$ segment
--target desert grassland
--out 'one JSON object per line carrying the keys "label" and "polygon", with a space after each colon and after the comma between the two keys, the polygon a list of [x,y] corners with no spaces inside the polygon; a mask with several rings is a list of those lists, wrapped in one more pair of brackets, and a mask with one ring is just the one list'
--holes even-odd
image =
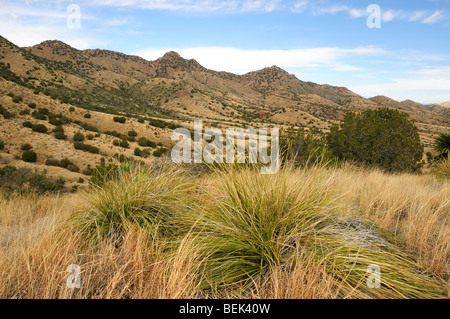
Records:
{"label": "desert grassland", "polygon": [[[275,175],[262,175],[254,168],[225,169],[196,175],[181,168],[165,164],[149,169],[127,167],[118,172],[115,180],[84,192],[56,195],[26,195],[0,200],[0,298],[444,298],[448,297],[450,265],[450,182],[430,175],[386,174],[381,171],[344,166],[339,168],[320,166],[304,168],[283,168]],[[69,264],[81,265],[81,289],[69,289],[66,284]],[[381,268],[381,288],[367,288],[367,266],[375,263]]]}

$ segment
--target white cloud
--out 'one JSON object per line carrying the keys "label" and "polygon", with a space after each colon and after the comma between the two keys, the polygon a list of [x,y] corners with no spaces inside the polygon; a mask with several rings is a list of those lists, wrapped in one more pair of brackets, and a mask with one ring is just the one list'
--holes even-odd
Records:
{"label": "white cloud", "polygon": [[[420,22],[426,24],[432,24],[436,23],[445,19],[446,17],[444,10],[435,11],[434,13],[427,12],[423,10],[415,11],[393,10],[382,7],[381,10],[381,17],[383,22],[389,22],[395,20],[414,22]],[[356,8],[345,5],[317,6],[317,5],[311,8],[312,15],[316,15],[335,14],[344,12],[348,14],[351,18],[360,18],[367,17],[370,13],[364,8]]]}
{"label": "white cloud", "polygon": [[191,12],[214,12],[227,13],[250,12],[271,12],[283,8],[284,6],[281,0],[228,0],[224,1],[216,0],[125,0],[93,0],[89,2],[90,5],[99,6],[133,7],[154,10],[184,11]]}
{"label": "white cloud", "polygon": [[0,25],[1,35],[18,46],[31,46],[47,40],[58,39],[78,49],[86,49],[92,47],[96,42],[91,38],[79,33],[79,31],[67,28],[65,22],[55,23],[54,22],[50,23],[37,25],[34,23],[28,23],[19,18],[10,17],[6,17],[0,20]]}
{"label": "white cloud", "polygon": [[378,95],[384,95],[399,100],[411,99],[421,103],[433,103],[442,102],[450,100],[450,67],[445,66],[440,68],[430,68],[403,72],[410,75],[408,78],[395,78],[389,79],[384,82],[351,85],[347,85],[351,90],[366,97],[370,97]]}
{"label": "white cloud", "polygon": [[438,22],[444,19],[445,15],[443,10],[439,10],[441,11],[435,11],[432,15],[428,17],[423,20],[422,19],[422,23],[427,24],[433,24]]}
{"label": "white cloud", "polygon": [[274,65],[284,68],[315,67],[324,67],[341,71],[352,71],[361,70],[361,68],[348,65],[343,62],[345,58],[357,55],[378,55],[387,53],[378,47],[368,46],[350,49],[346,49],[334,47],[324,48],[297,49],[287,50],[249,50],[227,47],[203,47],[180,49],[173,48],[159,49],[146,49],[132,53],[146,59],[153,60],[158,58],[168,51],[172,50],[177,52],[186,59],[195,58],[199,63],[208,68],[219,71],[226,71],[238,74],[242,74],[269,66]]}

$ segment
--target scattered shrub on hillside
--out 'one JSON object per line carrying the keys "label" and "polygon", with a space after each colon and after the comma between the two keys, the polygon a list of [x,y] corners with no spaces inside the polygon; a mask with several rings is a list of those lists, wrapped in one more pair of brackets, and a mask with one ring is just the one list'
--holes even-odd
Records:
{"label": "scattered shrub on hillside", "polygon": [[38,108],[38,112],[39,114],[48,115],[50,114],[49,110],[46,108]]}
{"label": "scattered shrub on hillside", "polygon": [[22,151],[26,151],[32,149],[32,148],[31,144],[27,143],[21,145],[21,149]]}
{"label": "scattered shrub on hillside", "polygon": [[138,145],[144,147],[149,147],[156,148],[156,143],[149,140],[144,137],[142,137],[138,139]]}
{"label": "scattered shrub on hillside", "polygon": [[96,147],[91,145],[85,144],[83,142],[77,141],[78,142],[74,142],[74,148],[80,150],[87,152],[94,153],[92,154],[97,154],[100,152],[99,148]]}
{"label": "scattered shrub on hillside", "polygon": [[113,118],[114,122],[122,123],[122,124],[126,122],[126,118],[124,117],[117,117],[117,116]]}
{"label": "scattered shrub on hillside", "polygon": [[74,112],[75,110],[75,108],[71,106],[70,108],[69,106],[69,112]]}
{"label": "scattered shrub on hillside", "polygon": [[30,103],[28,103],[28,107],[32,109],[35,109],[36,108],[36,104],[32,102]]}
{"label": "scattered shrub on hillside", "polygon": [[3,150],[5,146],[5,142],[4,144],[3,140],[0,139],[0,150]]}
{"label": "scattered shrub on hillside", "polygon": [[79,168],[77,165],[71,164],[73,165],[69,165],[67,168],[69,171],[74,172],[79,172],[80,169]]}
{"label": "scattered shrub on hillside", "polygon": [[161,120],[157,119],[150,119],[149,122],[150,125],[156,127],[161,128],[165,128],[167,125],[167,123]]}
{"label": "scattered shrub on hillside", "polygon": [[33,126],[33,125],[30,121],[26,121],[22,123],[22,126],[29,128],[32,128]]}
{"label": "scattered shrub on hillside", "polygon": [[67,139],[67,137],[64,132],[55,132],[54,135],[55,138],[58,139],[63,140]]}
{"label": "scattered shrub on hillside", "polygon": [[71,165],[74,164],[67,158],[63,158],[60,162],[60,167],[67,168]]}
{"label": "scattered shrub on hillside", "polygon": [[157,157],[161,157],[163,153],[158,149],[153,152],[153,156]]}
{"label": "scattered shrub on hillside", "polygon": [[132,137],[136,137],[138,134],[136,131],[132,130],[128,132],[128,136]]}
{"label": "scattered shrub on hillside", "polygon": [[20,111],[19,114],[22,115],[29,115],[31,113],[29,109],[24,109]]}
{"label": "scattered shrub on hillside", "polygon": [[93,140],[94,139],[94,135],[93,134],[89,134],[85,137],[89,140]]}
{"label": "scattered shrub on hillside", "polygon": [[114,140],[113,143],[114,146],[119,146],[120,142],[119,140]]}
{"label": "scattered shrub on hillside", "polygon": [[121,140],[119,145],[124,148],[128,148],[129,146],[129,145],[128,141],[124,140]]}
{"label": "scattered shrub on hillside", "polygon": [[37,160],[37,155],[34,151],[28,150],[22,153],[21,159],[26,162],[36,162]]}
{"label": "scattered shrub on hillside", "polygon": [[142,152],[140,148],[135,148],[134,151],[134,155],[137,156],[141,156],[142,154]]}
{"label": "scattered shrub on hillside", "polygon": [[49,166],[53,166],[60,167],[60,161],[53,159],[47,159],[45,163],[45,165]]}
{"label": "scattered shrub on hillside", "polygon": [[17,168],[13,166],[6,166],[0,169],[0,189],[10,193],[18,193],[35,192],[39,193],[54,192],[61,190],[64,185],[60,179],[56,180],[47,177],[45,171],[40,172],[36,171],[34,172],[28,168]]}
{"label": "scattered shrub on hillside", "polygon": [[46,126],[42,124],[33,124],[32,126],[32,130],[39,133],[47,133],[48,130]]}
{"label": "scattered shrub on hillside", "polygon": [[11,113],[1,105],[0,106],[0,113],[5,119],[9,119],[13,117],[15,116],[13,115],[15,114]]}
{"label": "scattered shrub on hillside", "polygon": [[85,115],[84,113],[84,118],[91,118],[91,114],[90,113],[86,113]]}
{"label": "scattered shrub on hillside", "polygon": [[98,128],[93,125],[86,123],[79,123],[80,126],[84,129],[88,131],[97,132],[99,131]]}
{"label": "scattered shrub on hillside", "polygon": [[41,120],[46,120],[47,118],[47,116],[43,114],[42,114],[35,110],[35,111],[32,112],[31,115],[33,117],[36,119]]}
{"label": "scattered shrub on hillside", "polygon": [[83,142],[85,138],[85,136],[80,132],[76,132],[73,137],[73,141],[78,142]]}

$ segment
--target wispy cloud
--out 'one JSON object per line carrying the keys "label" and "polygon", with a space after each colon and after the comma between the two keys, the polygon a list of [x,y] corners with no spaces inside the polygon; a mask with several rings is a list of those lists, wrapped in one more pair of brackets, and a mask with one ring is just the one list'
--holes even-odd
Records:
{"label": "wispy cloud", "polygon": [[[384,22],[389,22],[395,20],[414,22],[420,22],[426,24],[434,24],[444,20],[447,17],[444,10],[433,11],[419,10],[415,11],[395,10],[381,7],[381,20]],[[346,5],[312,5],[311,12],[314,15],[320,15],[346,13],[352,18],[361,18],[369,16],[370,13],[364,8],[357,8]]]}
{"label": "wispy cloud", "polygon": [[438,11],[436,11],[430,16],[422,20],[421,22],[425,24],[433,24],[438,22],[444,19],[445,17],[444,11],[442,10]]}
{"label": "wispy cloud", "polygon": [[125,1],[121,0],[93,0],[88,3],[93,6],[104,6],[127,7],[132,7],[153,10],[185,11],[188,12],[213,12],[228,13],[251,12],[271,12],[286,7],[282,0],[228,0],[224,1],[218,0],[129,0]]}
{"label": "wispy cloud", "polygon": [[412,99],[422,103],[440,103],[446,101],[450,101],[450,93],[448,88],[450,87],[450,67],[445,66],[441,67],[432,67],[416,70],[406,71],[402,73],[408,76],[402,77],[397,77],[386,80],[382,82],[352,85],[348,85],[350,89],[357,93],[367,97],[378,95],[385,95],[396,98],[398,100]]}

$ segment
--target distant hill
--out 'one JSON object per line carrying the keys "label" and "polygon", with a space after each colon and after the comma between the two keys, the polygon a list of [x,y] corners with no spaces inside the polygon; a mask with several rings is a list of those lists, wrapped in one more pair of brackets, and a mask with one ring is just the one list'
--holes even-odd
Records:
{"label": "distant hill", "polygon": [[[180,126],[191,127],[194,119],[203,119],[206,125],[213,125],[221,127],[244,126],[266,127],[270,126],[287,127],[292,125],[328,130],[332,124],[339,122],[347,111],[362,111],[383,106],[407,112],[417,123],[424,143],[430,146],[436,133],[450,130],[450,109],[447,104],[424,105],[411,101],[398,102],[383,96],[366,99],[344,87],[325,85],[304,81],[276,66],[269,67],[242,75],[210,70],[199,64],[196,60],[182,58],[177,52],[169,52],[157,60],[149,61],[139,57],[102,49],[78,50],[60,41],[46,41],[31,47],[22,48],[0,36],[0,103],[5,110],[14,116],[0,116],[1,133],[0,137],[7,145],[0,153],[0,165],[12,164],[46,168],[53,174],[61,173],[73,180],[83,175],[83,171],[100,163],[101,158],[114,162],[119,154],[133,158],[135,148],[147,149],[150,155],[144,158],[138,156],[139,160],[154,161],[153,151],[170,147],[173,143],[170,139],[171,127]],[[74,148],[72,138],[76,131],[94,135],[92,139],[84,142],[100,149],[98,154]],[[47,159],[61,159],[67,156],[80,168],[80,172],[69,172],[63,168],[45,165]],[[38,154],[37,164],[30,164],[20,161],[22,143],[31,143]],[[57,139],[52,131],[60,118],[71,120],[63,125],[67,139]],[[22,124],[27,121],[36,124],[45,124],[49,130],[46,134],[34,132]],[[114,141],[126,139],[130,130],[136,131],[138,135],[134,140],[130,136],[128,148],[116,145]],[[141,146],[136,142],[141,136],[164,146]],[[126,123],[121,124],[113,120],[118,116],[126,118]],[[43,116],[38,112],[51,113]],[[28,105],[37,104],[34,109]]]}

